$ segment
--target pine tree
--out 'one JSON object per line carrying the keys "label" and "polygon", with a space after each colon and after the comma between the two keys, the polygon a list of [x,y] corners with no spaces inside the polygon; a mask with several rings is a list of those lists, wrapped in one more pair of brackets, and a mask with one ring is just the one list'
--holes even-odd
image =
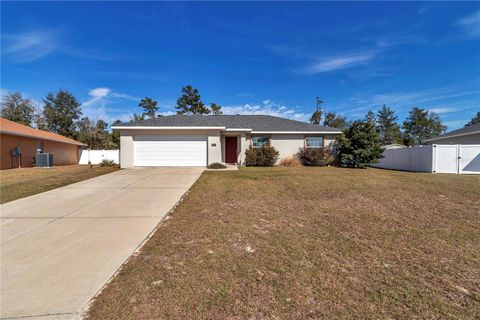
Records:
{"label": "pine tree", "polygon": [[403,123],[404,134],[405,134],[404,140],[408,140],[412,143],[416,145],[421,145],[424,140],[437,136],[445,132],[446,128],[441,121],[437,114],[428,111],[417,107],[414,107],[409,113],[408,117]]}
{"label": "pine tree", "polygon": [[465,126],[469,126],[471,125],[480,123],[480,112],[477,112],[475,116],[468,122],[467,121],[467,125],[466,123]]}
{"label": "pine tree", "polygon": [[384,105],[377,113],[376,117],[377,125],[377,129],[380,135],[380,140],[382,145],[386,145],[394,143],[399,143],[401,140],[401,134],[399,125],[396,122],[398,118],[395,114],[395,111],[391,110],[388,106]]}
{"label": "pine tree", "polygon": [[16,92],[14,93],[8,93],[2,97],[0,105],[0,113],[1,117],[24,125],[31,126],[32,122],[34,119],[34,109],[29,99],[26,99],[22,97],[21,93]]}
{"label": "pine tree", "polygon": [[177,110],[177,114],[206,114],[210,113],[210,109],[204,105],[204,104],[201,100],[200,94],[199,94],[198,90],[189,85],[185,86],[187,87],[182,88],[182,96],[177,100],[177,104],[176,108]]}
{"label": "pine tree", "polygon": [[47,129],[55,133],[71,138],[76,138],[77,134],[75,121],[82,115],[80,104],[73,94],[65,90],[61,90],[54,94],[50,92],[44,100],[45,105],[43,109],[43,113]]}
{"label": "pine tree", "polygon": [[333,128],[342,129],[346,128],[348,126],[348,122],[345,116],[339,115],[336,114],[332,112],[328,112],[325,116],[324,122],[324,126],[333,127]]}
{"label": "pine tree", "polygon": [[211,103],[210,108],[211,111],[213,115],[221,115],[224,113],[221,110],[222,107],[221,106],[216,104],[217,103]]}
{"label": "pine tree", "polygon": [[156,112],[158,111],[157,102],[151,98],[148,97],[142,98],[139,103],[139,107],[143,108],[144,111],[142,115],[145,117],[151,118],[155,118],[156,116]]}
{"label": "pine tree", "polygon": [[373,163],[377,163],[380,158],[382,157],[383,149],[380,144],[378,132],[376,130],[374,123],[366,121],[357,120],[352,123],[344,132],[338,140],[338,150],[340,159],[342,164],[349,167],[360,168],[364,168]]}
{"label": "pine tree", "polygon": [[323,103],[323,102],[318,96],[316,99],[316,109],[312,115],[310,119],[310,123],[318,125],[321,123],[322,117],[322,113],[321,106]]}
{"label": "pine tree", "polygon": [[376,122],[376,117],[374,112],[370,110],[369,110],[365,116],[364,119],[364,121],[375,124]]}

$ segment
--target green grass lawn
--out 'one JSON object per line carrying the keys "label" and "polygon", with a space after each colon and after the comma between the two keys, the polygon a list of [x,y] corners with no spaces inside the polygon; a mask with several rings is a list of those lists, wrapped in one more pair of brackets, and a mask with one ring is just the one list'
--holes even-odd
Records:
{"label": "green grass lawn", "polygon": [[32,195],[91,178],[118,170],[118,167],[104,167],[94,166],[91,168],[87,165],[71,165],[69,166],[62,166],[50,168],[26,168],[3,170],[0,171],[0,203],[4,203],[28,196]]}
{"label": "green grass lawn", "polygon": [[242,168],[236,172],[205,172],[178,207],[160,226],[138,255],[134,255],[96,300],[88,314],[89,319],[419,319],[480,319],[480,176],[420,174],[371,169],[355,170],[336,168]]}

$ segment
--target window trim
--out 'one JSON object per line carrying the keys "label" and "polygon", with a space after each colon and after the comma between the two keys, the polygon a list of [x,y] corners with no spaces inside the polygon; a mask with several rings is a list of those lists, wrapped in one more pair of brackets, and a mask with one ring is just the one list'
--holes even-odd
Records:
{"label": "window trim", "polygon": [[[304,140],[304,145],[306,149],[308,148],[313,149],[317,149],[324,148],[325,144],[325,140],[324,136],[319,136],[305,135]],[[320,138],[322,139],[322,143],[321,146],[308,146],[307,138]]]}
{"label": "window trim", "polygon": [[[264,146],[270,146],[271,144],[271,137],[267,135],[253,135],[255,136],[251,136],[251,144],[252,148],[262,148]],[[255,146],[254,143],[254,138],[266,138],[268,140],[266,145],[260,146]]]}

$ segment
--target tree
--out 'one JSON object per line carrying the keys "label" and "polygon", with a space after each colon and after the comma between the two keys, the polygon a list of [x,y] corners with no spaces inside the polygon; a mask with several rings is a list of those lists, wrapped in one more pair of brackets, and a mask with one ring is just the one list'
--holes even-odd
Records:
{"label": "tree", "polygon": [[437,136],[441,134],[445,131],[447,127],[443,125],[440,119],[437,114],[428,111],[417,107],[414,107],[409,113],[408,117],[403,123],[404,134],[405,134],[404,140],[410,140],[410,144],[421,145],[424,140]]}
{"label": "tree", "polygon": [[465,126],[469,126],[471,125],[480,123],[480,112],[477,112],[475,116],[468,122],[467,121],[467,125],[466,123]]}
{"label": "tree", "polygon": [[157,101],[154,100],[148,97],[144,97],[146,98],[141,99],[139,103],[139,107],[142,107],[144,111],[142,115],[145,117],[151,118],[155,118],[157,112],[159,108],[157,106]]}
{"label": "tree", "polygon": [[318,96],[316,99],[316,105],[317,103],[316,109],[312,115],[310,119],[310,123],[318,125],[321,123],[322,115],[321,104],[322,106],[323,102]]}
{"label": "tree", "polygon": [[23,98],[21,93],[17,92],[12,93],[7,93],[2,99],[0,103],[1,107],[0,111],[1,117],[24,125],[30,126],[34,118],[34,109],[32,105],[30,100]]}
{"label": "tree", "polygon": [[224,113],[221,110],[222,107],[221,106],[216,104],[217,103],[211,103],[210,108],[211,111],[213,115],[221,115]]}
{"label": "tree", "polygon": [[71,138],[76,138],[77,134],[75,120],[79,119],[82,114],[80,104],[73,94],[65,90],[61,90],[56,93],[57,94],[49,93],[44,100],[45,105],[43,109],[43,115],[45,119],[47,129],[58,134]]}
{"label": "tree", "polygon": [[92,121],[88,117],[84,117],[78,121],[78,140],[86,144],[91,149],[109,149],[115,146],[112,140],[112,137],[107,130],[108,125],[104,120]]}
{"label": "tree", "polygon": [[332,112],[328,112],[325,116],[324,122],[324,126],[332,127],[334,128],[343,129],[347,127],[348,126],[348,122],[345,116],[339,115],[336,114]]}
{"label": "tree", "polygon": [[145,118],[143,114],[141,115],[139,115],[135,113],[134,112],[130,118],[130,121],[132,121],[145,120]]}
{"label": "tree", "polygon": [[182,96],[177,100],[177,104],[176,108],[177,110],[177,114],[206,114],[210,113],[210,109],[204,105],[202,101],[198,90],[189,85],[182,88]]}
{"label": "tree", "polygon": [[[119,148],[120,144],[120,131],[118,130],[112,130],[112,135],[111,133],[112,141],[114,148]],[[122,123],[121,121],[117,119],[112,124],[112,126],[116,126],[121,124]]]}
{"label": "tree", "polygon": [[34,112],[33,120],[33,124],[34,122],[36,128],[42,130],[48,130],[47,125],[45,118],[43,114],[43,110],[36,108]]}
{"label": "tree", "polygon": [[370,110],[369,110],[365,116],[364,119],[364,121],[375,124],[376,122],[376,117],[374,112]]}
{"label": "tree", "polygon": [[383,149],[380,144],[378,132],[376,130],[374,123],[366,121],[356,120],[346,129],[345,129],[338,141],[338,150],[341,163],[349,167],[360,168],[364,168],[373,163],[377,163],[380,158],[382,157]]}
{"label": "tree", "polygon": [[396,122],[398,118],[395,114],[395,112],[387,106],[383,104],[383,106],[377,113],[376,117],[377,125],[377,129],[380,135],[380,140],[382,145],[386,145],[394,143],[397,143],[401,141],[401,133],[399,125]]}

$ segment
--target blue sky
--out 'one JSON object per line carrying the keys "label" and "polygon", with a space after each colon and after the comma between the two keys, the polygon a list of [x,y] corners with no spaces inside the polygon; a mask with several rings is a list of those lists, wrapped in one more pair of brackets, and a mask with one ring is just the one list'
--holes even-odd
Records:
{"label": "blue sky", "polygon": [[52,3],[1,2],[1,91],[20,91],[39,105],[47,93],[62,88],[72,91],[81,102],[85,114],[95,119],[102,118],[110,122],[118,118],[126,121],[133,112],[141,113],[137,105],[141,97],[148,96],[157,100],[162,114],[172,114],[182,87],[189,84],[199,89],[205,103],[215,102],[223,106],[226,113],[265,113],[302,120],[307,120],[315,107],[315,96],[325,100],[324,109],[344,114],[351,119],[362,117],[369,110],[376,110],[384,103],[396,110],[401,121],[413,105],[437,112],[451,130],[460,127],[480,109],[480,2],[308,2],[298,3],[276,2],[141,2],[102,2]]}

